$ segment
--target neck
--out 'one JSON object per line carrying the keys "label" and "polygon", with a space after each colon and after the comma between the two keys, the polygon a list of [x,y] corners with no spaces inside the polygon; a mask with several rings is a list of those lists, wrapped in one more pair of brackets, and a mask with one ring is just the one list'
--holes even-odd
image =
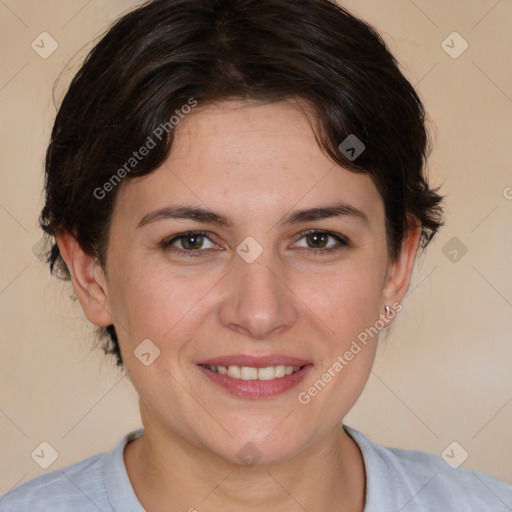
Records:
{"label": "neck", "polygon": [[364,512],[365,478],[363,458],[357,445],[342,427],[341,423],[318,442],[291,459],[274,464],[247,466],[227,461],[209,450],[195,446],[182,438],[149,422],[145,427],[144,435],[126,446],[124,456],[125,463],[131,483],[140,502],[148,512],[158,512],[162,510],[181,510],[207,512],[240,509],[249,512],[255,511],[264,512],[279,509],[294,511],[314,510],[320,512]]}

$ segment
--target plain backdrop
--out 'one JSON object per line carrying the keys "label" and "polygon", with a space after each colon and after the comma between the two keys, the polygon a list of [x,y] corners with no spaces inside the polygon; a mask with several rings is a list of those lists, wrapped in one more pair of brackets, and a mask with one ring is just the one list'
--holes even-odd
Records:
{"label": "plain backdrop", "polygon": [[[415,84],[429,112],[435,136],[429,171],[432,183],[446,194],[446,225],[417,265],[403,310],[380,344],[377,360],[364,393],[344,421],[378,443],[440,454],[455,440],[469,455],[463,466],[483,471],[512,484],[512,336],[512,226],[512,66],[512,2],[505,0],[347,0],[343,4],[378,28],[399,60],[407,77]],[[55,95],[58,102],[91,43],[119,15],[139,2],[115,0],[1,0],[0,7],[2,41],[0,74],[1,142],[0,199],[0,494],[38,475],[114,447],[123,434],[140,426],[137,397],[130,383],[99,350],[92,351],[92,328],[84,319],[78,302],[71,302],[69,285],[54,279],[32,250],[42,239],[37,220],[42,203],[42,173],[44,153],[55,114],[52,86],[60,75]],[[45,441],[57,451],[58,459],[45,471],[30,456]],[[43,31],[51,35],[59,47],[45,59],[31,47]]]}

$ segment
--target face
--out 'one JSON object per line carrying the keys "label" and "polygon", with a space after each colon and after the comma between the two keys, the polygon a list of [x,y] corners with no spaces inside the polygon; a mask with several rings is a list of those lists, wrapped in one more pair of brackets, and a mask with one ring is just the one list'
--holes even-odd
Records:
{"label": "face", "polygon": [[[118,193],[109,238],[105,275],[95,274],[102,291],[95,300],[103,303],[101,319],[82,301],[88,319],[100,325],[114,323],[128,374],[141,398],[144,423],[238,464],[241,458],[236,454],[249,440],[261,451],[263,463],[291,459],[336,428],[359,396],[371,371],[378,336],[362,341],[365,329],[387,325],[382,320],[384,305],[401,301],[411,259],[393,266],[388,263],[383,202],[370,177],[341,168],[326,157],[316,143],[310,123],[301,109],[291,102],[262,105],[225,102],[192,111],[175,129],[175,138],[169,159],[150,175],[124,181]],[[143,351],[145,363],[135,356]],[[298,371],[288,375],[286,366]]]}

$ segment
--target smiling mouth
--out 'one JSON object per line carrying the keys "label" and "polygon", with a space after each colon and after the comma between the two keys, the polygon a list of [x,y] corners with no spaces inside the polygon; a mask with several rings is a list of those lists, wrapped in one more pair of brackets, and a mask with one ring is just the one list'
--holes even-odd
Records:
{"label": "smiling mouth", "polygon": [[239,380],[259,380],[263,381],[268,380],[278,379],[299,371],[307,365],[299,366],[281,365],[262,367],[253,367],[233,365],[227,366],[217,365],[219,366],[202,364],[201,366],[213,372]]}
{"label": "smiling mouth", "polygon": [[[260,361],[246,361],[257,366],[225,365],[217,365],[201,363],[196,367],[215,385],[232,395],[242,399],[260,399],[271,398],[289,391],[300,383],[313,368],[313,364],[308,363],[298,366],[281,364],[270,366],[262,366]],[[298,360],[286,362],[303,362]]]}

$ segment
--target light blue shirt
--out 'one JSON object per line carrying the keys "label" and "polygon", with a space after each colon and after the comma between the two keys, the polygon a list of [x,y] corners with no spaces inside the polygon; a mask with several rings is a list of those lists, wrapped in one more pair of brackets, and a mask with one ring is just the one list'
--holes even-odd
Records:
{"label": "light blue shirt", "polygon": [[[386,447],[372,443],[365,435],[349,427],[344,426],[347,433],[356,441],[363,455],[367,478],[365,512],[512,512],[512,486],[485,474],[461,467],[453,469],[440,457],[422,452]],[[143,428],[125,435],[113,451],[95,455],[72,465],[39,476],[15,488],[0,498],[0,512],[141,512],[145,510],[138,500],[132,487],[124,464],[123,451],[127,442],[143,434]],[[190,508],[198,504],[191,503]]]}

